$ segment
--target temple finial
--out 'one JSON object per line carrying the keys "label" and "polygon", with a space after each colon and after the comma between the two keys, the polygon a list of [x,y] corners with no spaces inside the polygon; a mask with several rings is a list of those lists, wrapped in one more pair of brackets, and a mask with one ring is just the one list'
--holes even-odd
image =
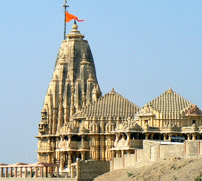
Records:
{"label": "temple finial", "polygon": [[64,1],[65,4],[63,5],[64,9],[64,41],[66,38],[66,15],[67,7],[69,7],[67,4],[67,0]]}
{"label": "temple finial", "polygon": [[170,86],[168,91],[166,92],[171,93],[173,92],[173,91],[171,86]]}

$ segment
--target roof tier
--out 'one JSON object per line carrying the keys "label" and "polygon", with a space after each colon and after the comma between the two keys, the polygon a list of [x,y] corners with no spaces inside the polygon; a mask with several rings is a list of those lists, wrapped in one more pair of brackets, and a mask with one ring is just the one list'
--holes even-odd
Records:
{"label": "roof tier", "polygon": [[179,95],[170,88],[170,89],[166,91],[161,95],[148,103],[146,106],[151,108],[157,112],[159,113],[161,119],[179,119],[186,115],[187,110],[192,109],[192,107],[196,106],[181,96]]}
{"label": "roof tier", "polygon": [[125,119],[131,117],[129,118],[134,118],[135,113],[139,111],[141,109],[140,108],[122,96],[114,91],[114,89],[113,88],[111,92],[106,94],[95,102],[94,102],[87,106],[81,111],[76,113],[74,116],[75,118],[82,117],[86,117],[90,119],[94,119],[94,118],[102,120],[103,119],[118,119],[116,118]]}

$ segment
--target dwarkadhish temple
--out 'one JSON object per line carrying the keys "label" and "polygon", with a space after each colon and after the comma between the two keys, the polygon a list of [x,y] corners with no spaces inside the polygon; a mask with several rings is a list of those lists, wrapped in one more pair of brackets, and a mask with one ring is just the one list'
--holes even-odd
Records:
{"label": "dwarkadhish temple", "polygon": [[202,111],[196,106],[172,90],[171,88],[141,108],[131,102],[122,96],[113,89],[103,97],[97,80],[95,66],[93,58],[88,42],[80,32],[76,23],[74,23],[71,32],[67,35],[67,39],[62,42],[56,61],[53,75],[46,94],[42,111],[38,131],[38,148],[37,152],[38,156],[38,163],[34,165],[20,163],[20,164],[11,165],[1,164],[1,177],[35,177],[60,177],[70,178],[76,180],[91,180],[99,175],[109,171],[133,165],[139,162],[145,162],[156,161],[174,156],[183,158],[194,157],[202,155]]}

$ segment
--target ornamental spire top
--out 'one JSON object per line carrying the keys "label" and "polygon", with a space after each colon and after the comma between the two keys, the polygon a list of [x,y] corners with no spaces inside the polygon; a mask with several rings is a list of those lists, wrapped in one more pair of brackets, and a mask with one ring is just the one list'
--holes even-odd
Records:
{"label": "ornamental spire top", "polygon": [[67,0],[64,1],[65,4],[63,5],[64,9],[64,41],[66,37],[66,17],[67,7],[68,9],[69,5],[67,5]]}

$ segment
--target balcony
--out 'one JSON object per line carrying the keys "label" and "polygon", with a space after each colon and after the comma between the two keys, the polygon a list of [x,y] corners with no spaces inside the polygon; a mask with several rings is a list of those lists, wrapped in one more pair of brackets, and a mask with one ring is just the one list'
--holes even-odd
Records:
{"label": "balcony", "polygon": [[80,142],[76,141],[70,141],[72,142],[65,141],[61,141],[59,145],[59,149],[70,150],[74,149],[73,150],[85,149],[89,149],[89,145],[88,141],[83,141],[83,145],[81,141]]}

